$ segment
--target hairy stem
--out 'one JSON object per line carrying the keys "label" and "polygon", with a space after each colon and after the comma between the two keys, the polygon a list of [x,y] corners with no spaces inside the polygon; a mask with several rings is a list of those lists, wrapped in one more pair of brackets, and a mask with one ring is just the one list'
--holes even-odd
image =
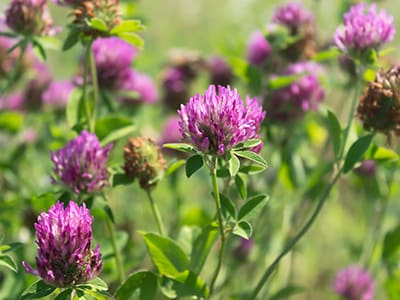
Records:
{"label": "hairy stem", "polygon": [[114,252],[119,278],[121,285],[124,281],[125,283],[126,278],[122,261],[120,252],[117,246],[115,232],[113,224],[110,218],[110,217],[107,216],[106,221],[106,223],[108,230],[110,234],[111,241]]}
{"label": "hairy stem", "polygon": [[209,298],[212,295],[216,281],[218,277],[221,268],[224,255],[225,241],[226,241],[225,237],[223,220],[222,215],[220,199],[217,181],[216,171],[216,167],[214,166],[218,165],[215,163],[210,173],[212,181],[213,193],[217,211],[217,217],[219,225],[220,235],[221,235],[220,239],[221,243],[220,248],[218,261],[217,266],[214,272],[214,274],[210,284],[209,294]]}
{"label": "hairy stem", "polygon": [[151,207],[154,219],[155,219],[160,236],[161,235],[165,235],[164,227],[162,221],[161,216],[156,203],[155,202],[150,191],[151,190],[146,190],[147,195],[150,202]]}

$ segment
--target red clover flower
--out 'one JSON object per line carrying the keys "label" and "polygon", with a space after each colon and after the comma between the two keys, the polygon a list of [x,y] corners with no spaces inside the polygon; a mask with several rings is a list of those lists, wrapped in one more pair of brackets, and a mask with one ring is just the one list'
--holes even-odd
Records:
{"label": "red clover flower", "polygon": [[335,280],[334,284],[334,288],[337,294],[341,296],[346,300],[373,300],[374,298],[375,287],[374,282],[372,276],[361,268],[357,266],[349,266],[338,273]]}
{"label": "red clover flower", "polygon": [[112,145],[110,144],[103,148],[100,144],[95,134],[83,130],[80,135],[71,141],[64,147],[55,152],[51,152],[51,159],[54,164],[54,170],[55,176],[52,177],[53,183],[67,186],[73,190],[76,194],[85,193],[99,192],[103,187],[108,185],[108,178],[107,161]]}
{"label": "red clover flower", "polygon": [[101,255],[98,244],[93,251],[91,247],[92,237],[92,230],[91,226],[93,219],[84,203],[80,208],[75,202],[71,201],[65,209],[63,203],[58,202],[49,209],[48,213],[43,212],[38,218],[35,227],[37,239],[38,255],[36,259],[37,270],[34,270],[29,264],[24,261],[23,264],[26,270],[34,275],[38,275],[47,283],[56,287],[70,287],[78,284],[85,283],[96,277],[100,273],[102,266]]}
{"label": "red clover flower", "polygon": [[246,104],[245,106],[236,89],[231,90],[229,86],[226,87],[210,85],[203,95],[198,94],[191,98],[186,105],[182,105],[178,113],[180,117],[180,129],[185,141],[195,146],[199,151],[209,154],[216,154],[220,156],[224,155],[236,144],[250,139],[257,138],[260,125],[265,116],[265,113],[256,98],[246,98]]}
{"label": "red clover flower", "polygon": [[351,7],[349,11],[343,17],[344,25],[338,28],[334,36],[334,41],[337,47],[343,51],[352,54],[362,52],[367,49],[378,49],[384,44],[394,39],[395,31],[393,17],[387,14],[385,10],[378,11],[375,2],[368,7],[366,3],[361,3]]}

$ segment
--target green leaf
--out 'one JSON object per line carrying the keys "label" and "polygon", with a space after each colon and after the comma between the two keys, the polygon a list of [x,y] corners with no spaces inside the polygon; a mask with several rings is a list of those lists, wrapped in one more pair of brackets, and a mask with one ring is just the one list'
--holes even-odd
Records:
{"label": "green leaf", "polygon": [[0,255],[0,266],[3,266],[17,273],[17,266],[12,257],[11,257],[7,255]]}
{"label": "green leaf", "polygon": [[76,28],[71,28],[66,38],[62,47],[62,50],[65,51],[69,50],[71,48],[76,45],[79,41],[80,34],[80,30]]}
{"label": "green leaf", "polygon": [[80,120],[80,107],[82,95],[82,91],[79,89],[74,89],[70,94],[68,99],[66,111],[66,117],[68,125],[71,128],[78,124]]}
{"label": "green leaf", "polygon": [[240,195],[243,200],[246,200],[247,196],[247,187],[245,181],[242,176],[238,174],[238,175],[235,176],[235,185]]}
{"label": "green leaf", "polygon": [[112,176],[112,185],[113,187],[121,185],[129,185],[133,183],[134,182],[134,178],[131,177],[133,176],[129,176],[123,173],[117,173]]}
{"label": "green leaf", "polygon": [[73,290],[74,289],[68,288],[70,289],[67,289],[63,291],[58,295],[57,296],[54,300],[70,300],[71,298],[71,294]]}
{"label": "green leaf", "polygon": [[400,258],[400,225],[386,233],[383,243],[382,259],[389,267],[392,265],[396,265],[398,262]]}
{"label": "green leaf", "polygon": [[209,225],[202,229],[201,234],[194,240],[192,248],[192,252],[190,256],[190,260],[189,269],[198,275],[202,269],[207,257],[219,234],[218,227]]}
{"label": "green leaf", "polygon": [[373,153],[372,157],[374,160],[381,161],[398,161],[399,159],[399,155],[394,151],[393,150],[382,147],[376,147],[376,148]]}
{"label": "green leaf", "polygon": [[184,165],[185,165],[186,161],[184,160],[179,160],[175,161],[167,167],[166,171],[165,169],[164,177],[168,177],[169,176],[175,172],[181,167]]}
{"label": "green leaf", "polygon": [[133,124],[130,118],[119,115],[109,115],[107,116],[96,120],[95,133],[97,137],[101,140],[111,133],[110,132],[129,126],[133,125]]}
{"label": "green leaf", "polygon": [[281,289],[267,299],[272,300],[278,300],[287,299],[291,296],[293,295],[301,292],[304,291],[304,288],[298,286],[292,285],[291,285]]}
{"label": "green leaf", "polygon": [[352,144],[347,154],[344,164],[343,168],[343,172],[346,173],[350,171],[353,167],[363,156],[372,142],[373,134],[369,134],[360,138]]}
{"label": "green leaf", "polygon": [[264,167],[265,168],[267,168],[268,165],[264,158],[261,156],[252,151],[244,150],[240,150],[242,151],[234,151],[234,155],[235,153],[236,155],[249,160],[256,163],[257,164]]}
{"label": "green leaf", "polygon": [[375,80],[376,74],[376,70],[368,68],[368,69],[365,70],[362,76],[363,76],[363,79],[367,82],[371,82]]}
{"label": "green leaf", "polygon": [[34,49],[37,53],[39,57],[42,61],[46,61],[47,55],[46,57],[46,53],[44,49],[44,48],[38,40],[34,39],[32,41]]}
{"label": "green leaf", "polygon": [[313,56],[312,60],[318,62],[330,60],[338,58],[341,54],[341,52],[338,48],[334,47],[320,52]]}
{"label": "green leaf", "polygon": [[220,198],[222,214],[223,214],[224,218],[233,218],[235,221],[236,217],[236,210],[234,205],[231,199],[230,199],[226,196],[220,193]]}
{"label": "green leaf", "polygon": [[190,271],[186,271],[181,274],[175,279],[164,278],[163,282],[162,291],[166,297],[172,299],[185,298],[189,298],[204,299],[208,297],[209,292],[207,287],[203,280],[196,274]]}
{"label": "green leaf", "polygon": [[21,300],[30,299],[36,299],[44,297],[51,294],[57,288],[46,284],[43,280],[39,280],[35,282],[24,291],[21,296]]}
{"label": "green leaf", "polygon": [[104,282],[101,278],[97,277],[93,279],[86,283],[77,285],[78,288],[84,289],[96,291],[106,291],[108,290],[108,286],[106,282]]}
{"label": "green leaf", "polygon": [[233,229],[232,233],[243,238],[248,239],[251,237],[252,233],[252,228],[251,224],[244,220],[243,220],[239,222],[238,222]]}
{"label": "green leaf", "polygon": [[96,18],[91,18],[90,21],[90,27],[97,30],[105,32],[108,31],[108,28],[106,24],[102,19]]}
{"label": "green leaf", "polygon": [[202,167],[204,163],[203,158],[201,155],[194,155],[188,159],[186,163],[186,175],[188,178],[190,177]]}
{"label": "green leaf", "polygon": [[233,150],[242,150],[252,148],[257,146],[261,144],[263,142],[259,139],[250,139],[243,142],[236,144],[233,148]]}
{"label": "green leaf", "polygon": [[249,221],[255,218],[262,209],[267,203],[269,201],[269,197],[268,196],[264,194],[260,194],[262,195],[257,195],[250,198],[248,200],[241,208],[239,211],[238,216],[238,220],[247,220]]}
{"label": "green leaf", "polygon": [[6,130],[10,132],[14,133],[18,132],[21,128],[23,124],[23,117],[22,113],[11,111],[2,111],[4,112],[0,112],[0,129]]}
{"label": "green leaf", "polygon": [[296,74],[294,75],[278,76],[270,79],[267,85],[268,89],[273,90],[279,89],[288,86],[294,82],[299,79],[304,75],[302,74]]}
{"label": "green leaf", "polygon": [[1,253],[5,253],[10,252],[19,248],[23,246],[23,243],[17,242],[12,242],[14,243],[5,244],[0,246],[0,251]]}
{"label": "green leaf", "polygon": [[342,132],[340,124],[334,113],[330,111],[328,111],[328,121],[329,129],[331,136],[335,157],[338,157],[341,148],[342,142]]}
{"label": "green leaf", "polygon": [[183,152],[190,153],[196,153],[196,151],[191,145],[184,143],[166,143],[168,144],[163,144],[162,147],[165,148],[171,149]]}
{"label": "green leaf", "polygon": [[112,29],[110,33],[113,35],[117,35],[121,33],[127,32],[142,31],[146,28],[145,27],[140,21],[141,20],[126,20],[124,21],[123,21]]}
{"label": "green leaf", "polygon": [[159,272],[163,275],[175,278],[182,272],[188,269],[189,264],[189,260],[179,245],[172,240],[156,234],[152,233],[144,233],[144,239],[150,256],[154,264],[157,268]]}
{"label": "green leaf", "polygon": [[240,160],[238,159],[236,155],[229,153],[228,157],[228,167],[230,176],[233,177],[238,173],[240,166]]}
{"label": "green leaf", "polygon": [[257,165],[248,165],[246,166],[241,166],[241,168],[239,170],[240,173],[249,174],[247,175],[252,175],[257,174],[264,171],[265,169],[265,167]]}
{"label": "green leaf", "polygon": [[119,37],[132,45],[139,48],[143,48],[144,44],[144,42],[142,38],[138,35],[134,33],[119,33],[118,36]]}
{"label": "green leaf", "polygon": [[394,276],[387,279],[384,285],[388,298],[388,300],[399,300],[400,298],[400,286],[399,284],[400,280],[400,276],[397,274],[394,275]]}
{"label": "green leaf", "polygon": [[128,299],[139,289],[139,296],[135,299],[146,300],[150,300],[155,298],[158,285],[157,276],[153,273],[149,271],[144,270],[140,270],[130,275],[126,281],[118,288],[115,294],[117,300],[121,300]]}
{"label": "green leaf", "polygon": [[101,145],[104,146],[105,146],[111,143],[112,142],[120,139],[135,132],[136,129],[134,125],[127,125],[129,126],[122,127],[118,129],[114,130],[107,135],[106,137],[101,140]]}

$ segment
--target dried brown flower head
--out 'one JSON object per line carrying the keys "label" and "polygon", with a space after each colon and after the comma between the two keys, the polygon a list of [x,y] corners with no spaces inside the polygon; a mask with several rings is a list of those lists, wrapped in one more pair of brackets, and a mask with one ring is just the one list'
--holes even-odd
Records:
{"label": "dried brown flower head", "polygon": [[149,138],[137,137],[129,138],[129,142],[124,146],[124,157],[125,163],[123,167],[127,175],[138,179],[140,185],[143,189],[147,190],[155,186],[157,182],[155,180],[166,167],[166,163],[162,155],[160,147],[155,142],[155,141]]}
{"label": "dried brown flower head", "polygon": [[368,130],[381,132],[385,134],[389,137],[393,132],[400,137],[400,66],[395,66],[384,72],[378,72],[374,81],[370,83],[365,95],[362,96],[357,109],[357,116],[362,122],[365,129]]}

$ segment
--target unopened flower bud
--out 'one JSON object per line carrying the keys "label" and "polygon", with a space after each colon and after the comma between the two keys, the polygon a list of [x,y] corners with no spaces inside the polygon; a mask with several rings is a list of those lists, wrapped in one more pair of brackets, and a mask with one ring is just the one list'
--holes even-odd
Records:
{"label": "unopened flower bud", "polygon": [[123,167],[127,175],[138,180],[141,187],[146,190],[156,186],[156,179],[165,168],[166,167],[166,163],[162,155],[160,147],[150,138],[136,137],[128,139],[129,141],[124,148],[124,157],[125,163]]}

